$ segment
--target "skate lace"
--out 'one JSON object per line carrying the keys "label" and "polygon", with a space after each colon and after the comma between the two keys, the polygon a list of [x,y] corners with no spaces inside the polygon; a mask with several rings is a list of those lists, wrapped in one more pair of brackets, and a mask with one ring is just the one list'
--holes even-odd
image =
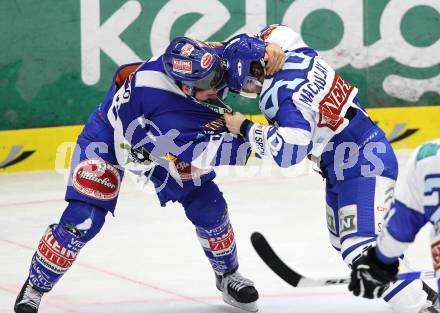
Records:
{"label": "skate lace", "polygon": [[238,273],[235,273],[228,276],[228,286],[237,291],[237,292],[246,287],[254,286],[254,283],[250,280],[245,278]]}
{"label": "skate lace", "polygon": [[20,304],[26,304],[36,309],[39,307],[42,296],[43,293],[39,291],[32,288],[31,285],[27,285],[27,286],[23,295],[23,299],[20,302]]}

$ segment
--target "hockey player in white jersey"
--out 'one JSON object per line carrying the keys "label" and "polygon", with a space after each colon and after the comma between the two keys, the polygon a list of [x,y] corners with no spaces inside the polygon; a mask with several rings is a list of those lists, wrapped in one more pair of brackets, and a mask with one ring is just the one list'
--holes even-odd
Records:
{"label": "hockey player in white jersey", "polygon": [[[288,167],[298,163],[307,157],[318,165],[325,179],[327,221],[331,244],[341,255],[345,263],[350,267],[355,264],[364,251],[373,246],[380,231],[384,214],[389,207],[397,174],[397,159],[383,131],[369,118],[357,95],[357,88],[342,78],[311,48],[302,41],[299,34],[286,26],[270,25],[256,35],[241,34],[227,41],[222,55],[229,65],[227,81],[229,89],[246,97],[259,95],[259,108],[271,125],[253,123],[240,113],[225,114],[226,126],[233,133],[242,135],[258,156],[272,160],[282,167]],[[436,293],[420,280],[394,282],[383,295],[383,299],[390,304],[396,313],[418,313],[431,303]],[[264,70],[264,46],[268,43],[276,43],[282,47],[286,55],[285,63],[282,69],[271,77]],[[298,211],[307,208],[297,207]]]}
{"label": "hockey player in white jersey", "polygon": [[[440,287],[440,154],[440,138],[424,144],[417,149],[407,163],[406,175],[397,181],[394,204],[386,219],[385,227],[377,239],[377,246],[365,253],[353,267],[349,289],[357,296],[368,298],[376,298],[381,296],[387,289],[390,283],[394,281],[399,267],[399,258],[413,241],[421,228],[429,222],[433,225],[431,232],[431,247],[434,269],[436,273],[438,287]],[[422,312],[438,312],[439,308],[437,302],[437,311],[432,308]]]}

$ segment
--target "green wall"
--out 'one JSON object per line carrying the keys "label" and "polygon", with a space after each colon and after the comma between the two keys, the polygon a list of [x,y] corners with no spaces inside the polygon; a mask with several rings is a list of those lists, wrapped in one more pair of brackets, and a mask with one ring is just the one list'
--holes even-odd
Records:
{"label": "green wall", "polygon": [[[164,1],[160,0],[68,0],[62,1],[50,0],[30,1],[0,1],[0,130],[78,124],[84,123],[95,106],[102,100],[109,85],[114,71],[118,65],[160,54],[171,38],[180,35],[185,35],[203,40],[222,40],[238,32],[255,32],[268,23],[283,23],[300,32],[307,43],[319,51],[328,62],[338,69],[341,75],[359,87],[361,100],[369,107],[427,105],[440,105],[440,2],[436,0],[416,0],[410,1],[312,0],[205,0],[201,1],[181,0]],[[230,101],[235,108],[245,113],[258,113],[254,102],[231,97]]]}

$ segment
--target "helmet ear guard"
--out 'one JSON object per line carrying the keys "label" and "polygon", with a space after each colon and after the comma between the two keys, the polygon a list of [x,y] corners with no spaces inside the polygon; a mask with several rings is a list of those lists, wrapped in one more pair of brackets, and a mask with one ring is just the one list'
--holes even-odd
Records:
{"label": "helmet ear guard", "polygon": [[204,90],[219,86],[225,80],[224,63],[214,49],[202,42],[185,37],[176,37],[168,46],[162,58],[164,69],[168,76],[181,83],[197,89]]}

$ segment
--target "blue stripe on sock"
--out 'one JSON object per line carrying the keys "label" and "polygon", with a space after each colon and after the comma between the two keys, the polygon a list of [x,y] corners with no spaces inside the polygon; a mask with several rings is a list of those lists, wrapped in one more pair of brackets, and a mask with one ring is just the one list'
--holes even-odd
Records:
{"label": "blue stripe on sock", "polygon": [[341,249],[332,245],[332,246],[336,251],[340,252],[341,250]]}
{"label": "blue stripe on sock", "polygon": [[344,260],[349,254],[360,246],[361,246],[374,241],[377,239],[375,238],[370,238],[366,240],[356,244],[350,247],[344,251],[343,250],[342,256]]}
{"label": "blue stripe on sock", "polygon": [[388,294],[384,297],[382,298],[387,302],[390,300],[399,292],[404,288],[409,285],[412,281],[408,280],[404,281],[403,281],[397,286]]}

